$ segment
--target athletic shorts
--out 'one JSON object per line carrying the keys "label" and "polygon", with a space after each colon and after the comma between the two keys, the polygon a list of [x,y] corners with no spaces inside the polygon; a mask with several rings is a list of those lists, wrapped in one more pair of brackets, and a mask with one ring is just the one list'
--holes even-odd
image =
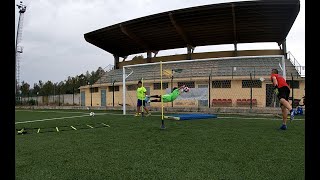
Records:
{"label": "athletic shorts", "polygon": [[278,88],[279,93],[278,95],[279,101],[282,97],[283,98],[288,101],[289,100],[290,90],[287,86],[282,86],[284,87]]}
{"label": "athletic shorts", "polygon": [[142,100],[138,99],[137,102],[137,106],[142,106],[143,103],[143,106],[147,106],[145,104],[145,100]]}

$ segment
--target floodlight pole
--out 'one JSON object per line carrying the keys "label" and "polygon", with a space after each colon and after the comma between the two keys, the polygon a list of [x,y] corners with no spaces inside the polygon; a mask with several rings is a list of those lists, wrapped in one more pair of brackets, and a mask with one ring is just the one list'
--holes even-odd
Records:
{"label": "floodlight pole", "polygon": [[19,89],[19,72],[16,71],[19,71],[19,58],[17,61],[17,57],[19,53],[22,53],[22,50],[18,51],[18,44],[20,43],[22,34],[23,20],[23,16],[26,10],[26,4],[25,6],[21,0],[20,3],[21,4],[15,5],[18,7],[19,11],[19,17],[17,31],[16,39],[15,56],[15,97],[17,97],[17,92]]}

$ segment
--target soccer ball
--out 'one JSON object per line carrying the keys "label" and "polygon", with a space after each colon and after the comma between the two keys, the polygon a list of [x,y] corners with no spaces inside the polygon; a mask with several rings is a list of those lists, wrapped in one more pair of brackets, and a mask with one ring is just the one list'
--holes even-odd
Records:
{"label": "soccer ball", "polygon": [[189,92],[190,90],[190,88],[186,87],[184,87],[183,90],[185,92]]}
{"label": "soccer ball", "polygon": [[90,112],[89,116],[90,114],[90,117],[92,117],[96,114],[94,112]]}

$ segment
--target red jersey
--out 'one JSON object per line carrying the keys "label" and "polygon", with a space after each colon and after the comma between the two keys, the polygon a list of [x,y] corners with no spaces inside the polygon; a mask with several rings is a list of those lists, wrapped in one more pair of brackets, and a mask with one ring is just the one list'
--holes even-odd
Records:
{"label": "red jersey", "polygon": [[272,77],[275,76],[277,80],[278,84],[278,88],[280,88],[284,86],[285,86],[289,87],[287,83],[286,82],[286,81],[281,75],[277,74],[271,74],[271,80],[273,83]]}

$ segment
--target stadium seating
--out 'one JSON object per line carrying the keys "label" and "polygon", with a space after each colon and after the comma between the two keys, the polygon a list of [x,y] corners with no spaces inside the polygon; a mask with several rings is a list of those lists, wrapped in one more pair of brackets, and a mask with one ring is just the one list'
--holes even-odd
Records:
{"label": "stadium seating", "polygon": [[[237,99],[236,102],[237,106],[250,106],[251,102],[251,99]],[[257,99],[252,99],[252,106],[257,106]]]}
{"label": "stadium seating", "polygon": [[[209,61],[200,61],[177,63],[163,64],[163,69],[183,69],[182,73],[175,73],[174,76],[176,78],[189,77],[207,77],[211,74],[212,77],[230,76],[250,76],[250,72],[253,77],[265,76],[269,76],[272,68],[277,68],[282,73],[279,67],[279,62],[281,62],[281,59],[272,57],[260,57],[258,58],[229,59],[220,58],[222,59],[216,59]],[[142,77],[146,80],[158,80],[160,76],[160,68],[159,63],[155,65],[145,66],[137,66],[131,67],[134,73],[128,77],[126,81],[135,81],[142,78]],[[111,83],[113,79],[118,82],[122,82],[122,68],[120,69],[114,69],[107,72],[95,83]],[[287,76],[291,75],[297,75],[298,72],[290,60],[286,60],[286,72]],[[126,73],[128,73],[131,71],[127,68]],[[170,77],[162,77],[166,79]]]}
{"label": "stadium seating", "polygon": [[215,107],[215,106],[228,107],[232,106],[232,99],[212,99],[212,106]]}

